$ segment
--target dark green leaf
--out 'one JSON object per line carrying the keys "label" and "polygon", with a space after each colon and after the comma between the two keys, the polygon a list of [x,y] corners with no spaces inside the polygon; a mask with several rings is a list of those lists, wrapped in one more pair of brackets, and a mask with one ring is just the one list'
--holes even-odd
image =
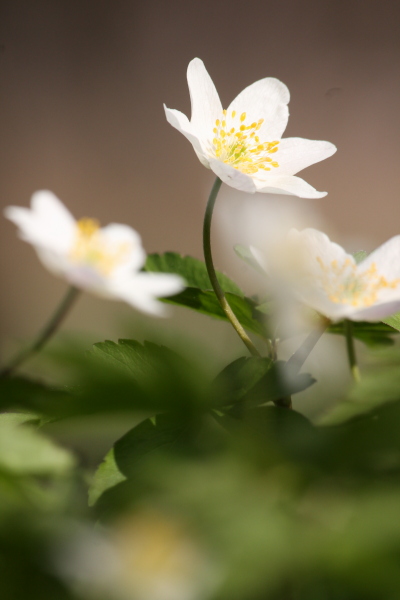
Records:
{"label": "dark green leaf", "polygon": [[[165,302],[186,307],[211,317],[227,321],[228,320],[220,305],[215,293],[211,291],[204,291],[194,288],[187,288],[183,292],[175,296],[164,299]],[[263,337],[266,336],[265,326],[261,315],[256,313],[256,306],[254,302],[248,298],[244,298],[230,293],[226,293],[226,297],[232,309],[242,326],[252,332]]]}
{"label": "dark green leaf", "polygon": [[[385,322],[376,322],[378,323],[365,322],[359,321],[361,322],[353,322],[353,333],[354,337],[369,346],[389,345],[393,345],[393,340],[390,336],[397,333],[390,325]],[[334,334],[345,335],[345,331],[344,322],[331,324],[327,331]]]}
{"label": "dark green leaf", "polygon": [[89,505],[95,504],[100,496],[107,490],[133,476],[141,466],[141,462],[147,455],[168,447],[173,448],[188,427],[188,422],[176,415],[158,415],[154,423],[152,419],[147,419],[131,430],[119,440],[109,452],[95,474],[89,490]]}

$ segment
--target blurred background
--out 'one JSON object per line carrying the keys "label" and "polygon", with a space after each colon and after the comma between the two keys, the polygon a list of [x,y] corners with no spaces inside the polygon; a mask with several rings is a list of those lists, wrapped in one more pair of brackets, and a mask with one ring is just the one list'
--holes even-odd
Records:
{"label": "blurred background", "polygon": [[[1,0],[0,5],[0,208],[12,204],[28,206],[32,192],[45,188],[53,190],[77,217],[96,217],[104,224],[112,221],[130,224],[140,232],[147,253],[171,250],[202,258],[201,232],[203,213],[214,175],[202,167],[187,141],[166,122],[162,104],[191,114],[185,69],[195,55],[203,59],[226,107],[239,91],[256,80],[271,75],[286,83],[291,93],[289,124],[285,135],[329,140],[338,146],[337,155],[300,173],[312,186],[329,192],[325,199],[302,201],[305,215],[313,212],[315,218],[336,241],[347,245],[350,250],[371,249],[400,232],[398,215],[399,91],[400,44],[399,29],[400,4],[370,0],[266,0],[253,2],[194,0],[146,1]],[[14,225],[1,218],[0,265],[2,283],[0,337],[3,358],[36,333],[64,293],[65,285],[43,269],[31,247],[17,240]],[[225,348],[232,355],[242,352],[234,333],[225,323],[215,323],[202,316],[176,309],[172,320],[155,322],[123,305],[84,295],[64,326],[64,330],[83,332],[90,343],[100,339],[146,335],[152,327],[161,335],[179,335],[192,329],[201,339],[212,335],[216,353]],[[247,198],[225,187],[217,206],[214,234],[217,267],[240,280],[245,270],[232,253],[231,211]]]}

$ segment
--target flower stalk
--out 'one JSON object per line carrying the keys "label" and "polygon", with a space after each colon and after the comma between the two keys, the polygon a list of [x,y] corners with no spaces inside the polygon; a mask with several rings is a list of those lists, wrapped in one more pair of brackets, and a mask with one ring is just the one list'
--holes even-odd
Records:
{"label": "flower stalk", "polygon": [[353,323],[349,320],[345,320],[344,324],[346,341],[347,351],[351,373],[353,378],[355,382],[359,382],[361,378],[357,362],[357,359],[355,349],[353,333]]}
{"label": "flower stalk", "polygon": [[80,292],[76,287],[70,286],[66,294],[50,319],[31,346],[25,349],[14,357],[9,364],[0,371],[0,377],[6,377],[12,374],[12,372],[33,355],[40,351],[58,329],[62,322],[65,318],[75,302]]}
{"label": "flower stalk", "polygon": [[204,218],[203,229],[203,248],[206,267],[213,289],[222,308],[226,316],[245,345],[253,356],[259,357],[260,354],[252,342],[232,310],[218,281],[213,262],[211,247],[211,225],[213,212],[218,193],[222,184],[221,178],[217,177],[211,190],[208,201]]}

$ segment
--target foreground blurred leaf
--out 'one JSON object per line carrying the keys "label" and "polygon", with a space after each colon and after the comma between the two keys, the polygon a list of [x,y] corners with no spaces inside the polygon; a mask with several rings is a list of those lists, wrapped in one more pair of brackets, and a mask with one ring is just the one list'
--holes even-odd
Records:
{"label": "foreground blurred leaf", "polygon": [[68,451],[57,446],[51,441],[30,426],[22,423],[33,418],[29,415],[17,415],[6,413],[0,416],[0,469],[18,475],[34,474],[39,475],[62,473],[69,470],[74,466],[75,462],[72,456]]}
{"label": "foreground blurred leaf", "polygon": [[189,426],[188,421],[175,415],[157,415],[155,420],[147,419],[131,430],[119,440],[109,452],[95,474],[89,490],[89,504],[93,505],[106,490],[124,481],[135,474],[140,467],[142,459],[149,453],[162,450],[167,447],[172,448],[174,444],[178,444],[180,437]]}

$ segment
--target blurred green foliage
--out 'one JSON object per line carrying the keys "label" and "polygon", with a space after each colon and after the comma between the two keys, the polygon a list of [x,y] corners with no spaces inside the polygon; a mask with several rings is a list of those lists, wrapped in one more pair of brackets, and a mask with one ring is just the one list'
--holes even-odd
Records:
{"label": "blurred green foliage", "polygon": [[[287,362],[241,356],[211,377],[202,357],[189,359],[184,353],[153,343],[127,340],[100,342],[87,352],[66,350],[53,357],[72,373],[68,388],[15,375],[0,380],[0,571],[2,598],[49,600],[317,600],[394,600],[400,597],[400,350],[382,341],[394,332],[390,325],[356,323],[357,337],[374,345],[360,384],[352,387],[316,425],[301,414],[296,394],[312,385],[323,394],[311,374],[288,372]],[[73,429],[80,420],[96,419],[102,414],[111,424],[123,415],[127,428],[93,467],[73,444]],[[200,266],[186,257],[175,272],[185,273],[190,286],[200,294],[210,294]],[[173,269],[178,255],[152,257],[146,268]],[[272,403],[291,394],[295,411]],[[68,433],[61,443],[51,425],[57,423]],[[343,334],[342,324],[330,328],[333,334]],[[95,443],[95,426],[86,443]],[[236,298],[248,301],[236,290]]]}

